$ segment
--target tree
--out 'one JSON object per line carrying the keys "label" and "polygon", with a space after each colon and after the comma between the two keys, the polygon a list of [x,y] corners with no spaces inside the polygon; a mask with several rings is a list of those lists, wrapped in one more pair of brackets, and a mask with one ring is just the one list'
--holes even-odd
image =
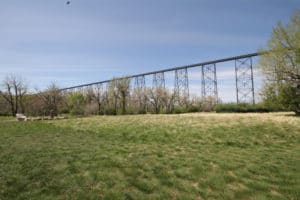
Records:
{"label": "tree", "polygon": [[102,106],[104,106],[105,98],[105,94],[103,90],[102,85],[97,85],[95,92],[95,102],[97,103],[98,107],[98,114],[101,114],[101,109],[103,109]]}
{"label": "tree", "polygon": [[71,114],[76,115],[83,115],[84,113],[84,109],[86,104],[86,100],[85,96],[82,93],[76,92],[74,93],[73,93],[68,97],[67,102],[69,109]]}
{"label": "tree", "polygon": [[27,86],[25,82],[21,77],[17,77],[14,75],[8,75],[3,82],[4,91],[0,91],[0,94],[6,101],[10,106],[11,110],[11,113],[14,117],[20,110],[20,112],[24,112],[25,111],[24,100],[24,96],[26,95],[27,91]]}
{"label": "tree", "polygon": [[50,84],[48,88],[44,91],[40,92],[37,93],[38,97],[43,101],[43,106],[44,114],[49,115],[50,115],[52,119],[53,117],[58,115],[59,111],[58,107],[62,104],[63,98],[60,89],[53,83]]}
{"label": "tree", "polygon": [[165,88],[163,87],[156,87],[149,89],[149,101],[153,107],[156,114],[160,113],[160,112],[163,107],[163,97],[165,93]]}
{"label": "tree", "polygon": [[118,79],[116,83],[116,86],[118,91],[120,95],[121,104],[122,108],[122,114],[126,114],[126,110],[127,98],[129,96],[130,92],[129,89],[130,91],[130,79],[125,77],[125,78]]}
{"label": "tree", "polygon": [[82,95],[85,97],[85,102],[86,106],[85,110],[85,114],[103,114],[105,109],[105,96],[106,98],[105,92],[103,89],[103,85],[99,84],[95,86],[97,87],[91,87],[93,86],[88,87],[83,90],[84,91]]}
{"label": "tree", "polygon": [[122,114],[126,114],[126,106],[128,103],[128,99],[130,92],[130,79],[125,77],[123,78],[115,78],[111,80],[108,84],[107,94],[105,98],[107,99],[106,107],[110,107],[110,108],[105,110],[109,112],[106,114],[117,114],[118,112],[118,108],[122,107],[121,108]]}
{"label": "tree", "polygon": [[172,113],[174,109],[174,107],[175,95],[167,89],[165,88],[163,88],[160,94],[160,98],[163,106],[165,108],[165,112],[168,113]]}
{"label": "tree", "polygon": [[7,102],[3,97],[4,96],[0,95],[0,116],[5,116],[10,115],[10,108]]}
{"label": "tree", "polygon": [[272,36],[268,43],[269,52],[263,54],[260,61],[262,71],[265,76],[264,89],[263,87],[262,93],[264,102],[268,105],[272,104],[278,107],[282,106],[284,108],[293,111],[297,114],[300,114],[300,10],[298,10],[291,19],[289,24],[283,25],[279,22],[273,30]]}
{"label": "tree", "polygon": [[147,110],[147,106],[148,100],[149,100],[147,95],[149,88],[143,87],[135,87],[132,92],[131,99],[131,103],[133,108],[135,109],[136,113],[141,114],[145,114]]}
{"label": "tree", "polygon": [[117,108],[119,96],[119,93],[117,87],[117,79],[113,79],[108,83],[108,87],[106,95],[106,104],[107,108],[106,110],[106,114],[112,114],[116,115],[117,113]]}

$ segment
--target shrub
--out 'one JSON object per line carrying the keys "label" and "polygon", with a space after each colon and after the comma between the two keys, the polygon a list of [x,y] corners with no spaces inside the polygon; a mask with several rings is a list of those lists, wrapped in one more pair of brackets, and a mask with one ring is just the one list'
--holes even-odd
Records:
{"label": "shrub", "polygon": [[91,103],[89,105],[88,103],[85,107],[84,112],[85,115],[97,115],[98,113],[98,105],[95,103]]}
{"label": "shrub", "polygon": [[272,111],[272,110],[266,107],[261,104],[258,104],[254,105],[245,103],[239,104],[232,103],[228,103],[226,104],[220,104],[216,105],[215,110],[218,113],[226,113],[235,112],[239,113],[254,112],[268,112]]}
{"label": "shrub", "polygon": [[79,93],[72,93],[68,98],[68,100],[67,100],[70,112],[73,115],[83,115],[85,111],[85,108],[86,100],[83,94]]}
{"label": "shrub", "polygon": [[113,108],[108,108],[104,110],[104,114],[107,115],[116,115],[117,113],[115,109]]}
{"label": "shrub", "polygon": [[188,111],[183,107],[176,107],[174,108],[172,113],[175,114],[185,113]]}
{"label": "shrub", "polygon": [[201,110],[201,106],[199,105],[192,105],[188,107],[187,112],[199,112]]}

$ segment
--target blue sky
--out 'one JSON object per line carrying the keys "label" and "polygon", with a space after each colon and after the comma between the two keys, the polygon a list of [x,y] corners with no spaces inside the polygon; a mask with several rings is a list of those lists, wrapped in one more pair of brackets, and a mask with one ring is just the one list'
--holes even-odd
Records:
{"label": "blue sky", "polygon": [[[171,0],[71,0],[71,5],[66,5],[66,0],[0,0],[0,80],[11,73],[21,76],[26,79],[31,88],[37,87],[43,89],[52,82],[56,82],[60,87],[64,87],[107,79],[119,76],[133,74],[194,63],[230,56],[255,52],[260,48],[265,47],[273,28],[278,21],[287,22],[294,11],[300,8],[300,1],[290,0]],[[229,64],[218,67],[218,74],[222,77],[232,69]]]}

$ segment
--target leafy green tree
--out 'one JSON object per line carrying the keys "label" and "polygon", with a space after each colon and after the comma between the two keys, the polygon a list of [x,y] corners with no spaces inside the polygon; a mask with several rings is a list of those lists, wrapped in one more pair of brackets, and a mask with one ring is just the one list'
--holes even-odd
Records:
{"label": "leafy green tree", "polygon": [[295,112],[296,114],[300,114],[300,10],[297,10],[288,24],[284,25],[279,22],[273,30],[272,36],[268,43],[268,48],[272,50],[262,56],[261,61],[262,71],[265,76],[265,80],[264,87],[262,91],[263,99],[266,105],[270,106],[274,106],[277,108],[281,107]]}
{"label": "leafy green tree", "polygon": [[86,99],[84,95],[78,92],[72,94],[68,97],[67,104],[68,104],[70,113],[74,115],[83,115],[86,103]]}
{"label": "leafy green tree", "polygon": [[126,114],[126,109],[127,99],[130,93],[130,79],[125,77],[124,78],[118,79],[116,83],[116,85],[120,98],[122,110],[122,114]]}

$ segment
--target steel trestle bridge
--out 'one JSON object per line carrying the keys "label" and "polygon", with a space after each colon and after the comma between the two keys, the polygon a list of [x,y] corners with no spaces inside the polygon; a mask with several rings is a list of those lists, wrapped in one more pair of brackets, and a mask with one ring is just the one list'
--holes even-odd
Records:
{"label": "steel trestle bridge", "polygon": [[107,84],[113,81],[120,80],[126,78],[132,80],[134,84],[135,89],[143,90],[146,86],[145,81],[145,76],[152,76],[152,88],[166,87],[165,76],[165,72],[174,72],[174,95],[175,101],[181,97],[189,98],[189,88],[188,69],[191,68],[201,67],[201,95],[202,99],[206,99],[209,97],[215,99],[217,104],[218,98],[218,90],[217,69],[216,64],[219,63],[231,61],[234,61],[236,94],[236,103],[255,103],[254,88],[253,65],[253,58],[261,55],[267,53],[267,51],[264,52],[259,52],[224,58],[205,62],[171,68],[155,71],[133,75],[85,84],[70,87],[62,88],[61,91],[72,91],[76,90],[81,91],[85,88],[95,87],[98,88],[103,88],[103,84]]}

